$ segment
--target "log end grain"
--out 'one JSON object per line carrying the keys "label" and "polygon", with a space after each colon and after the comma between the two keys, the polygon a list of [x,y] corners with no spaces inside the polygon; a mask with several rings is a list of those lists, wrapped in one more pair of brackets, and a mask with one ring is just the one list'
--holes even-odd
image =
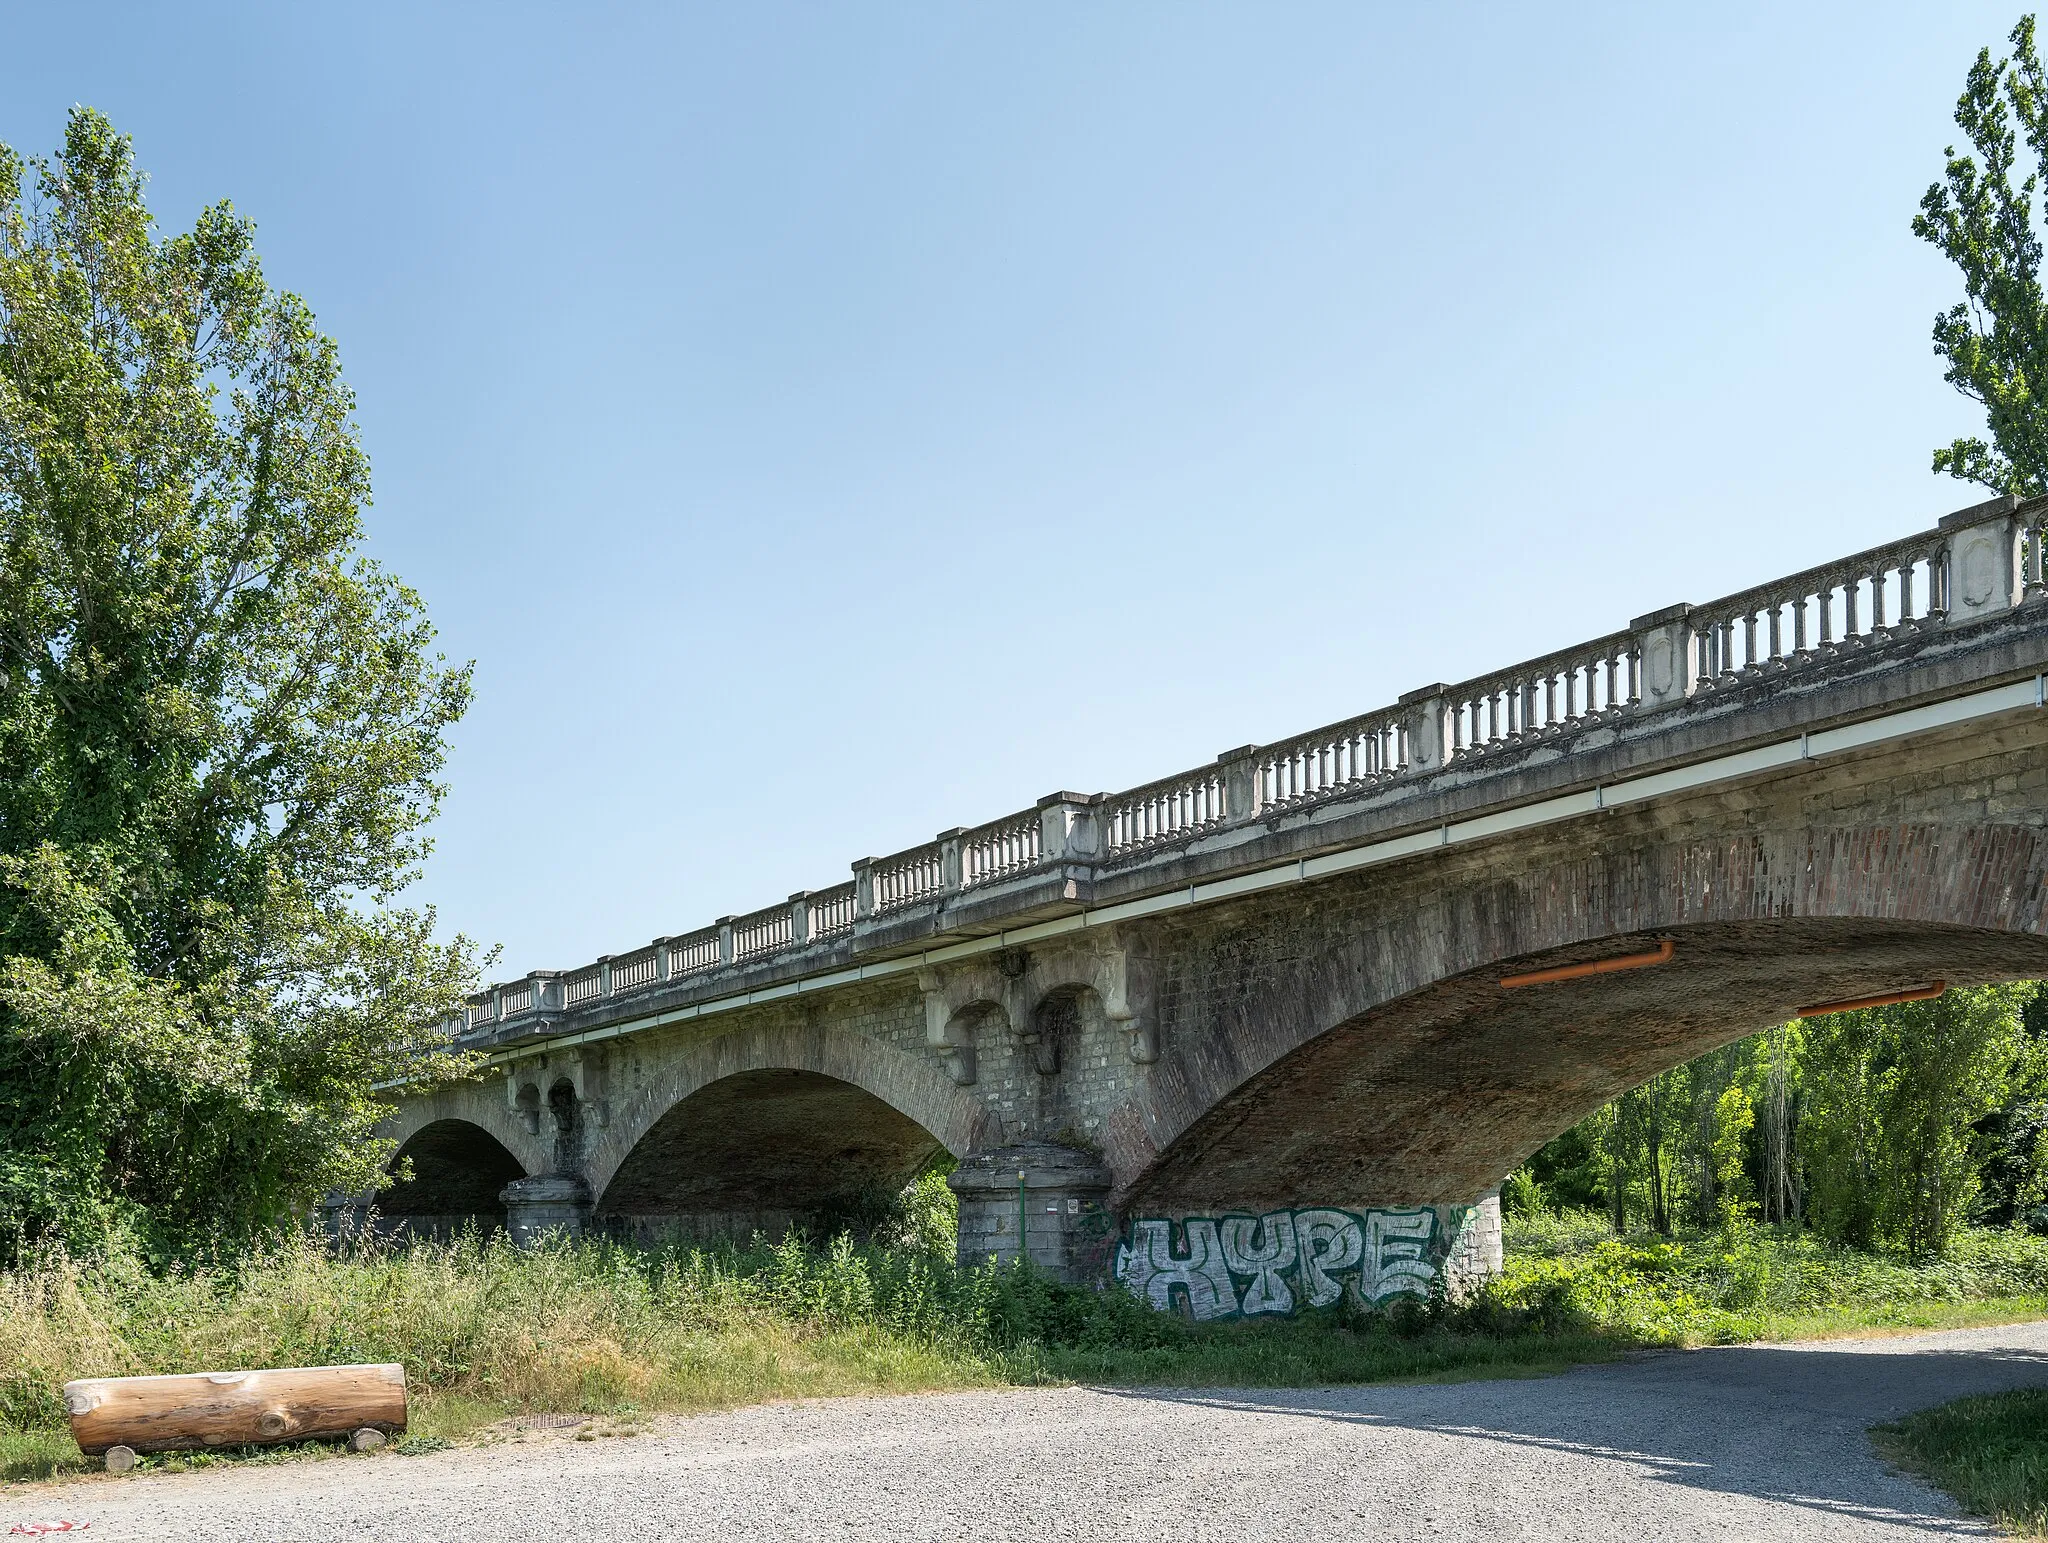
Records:
{"label": "log end grain", "polygon": [[103,1456],[103,1461],[106,1471],[113,1473],[124,1473],[134,1469],[138,1460],[138,1454],[131,1447],[116,1444],[107,1448]]}

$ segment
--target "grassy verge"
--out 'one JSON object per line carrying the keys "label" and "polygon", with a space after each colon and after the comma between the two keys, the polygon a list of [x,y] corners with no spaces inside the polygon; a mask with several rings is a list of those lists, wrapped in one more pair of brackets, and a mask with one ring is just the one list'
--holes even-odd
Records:
{"label": "grassy verge", "polygon": [[[641,1414],[706,1410],[765,1400],[1073,1381],[1138,1385],[1278,1386],[1532,1374],[1646,1347],[1920,1329],[2048,1316],[2048,1241],[2007,1234],[1969,1234],[1946,1261],[1919,1265],[1829,1248],[1797,1233],[1752,1232],[1739,1240],[1615,1238],[1594,1217],[1513,1220],[1504,1275],[1469,1303],[1403,1304],[1381,1314],[1338,1308],[1293,1319],[1199,1326],[1145,1308],[1122,1292],[1062,1287],[1022,1271],[958,1268],[928,1250],[832,1244],[645,1250],[592,1241],[519,1252],[497,1241],[330,1253],[308,1240],[287,1240],[230,1266],[156,1275],[124,1259],[88,1266],[57,1258],[0,1277],[0,1478],[28,1481],[80,1468],[53,1391],[69,1377],[252,1366],[398,1360],[408,1368],[416,1437],[458,1440],[513,1417],[572,1412],[593,1416],[591,1435],[630,1431]],[[159,1459],[161,1466],[206,1465],[222,1455]]]}
{"label": "grassy verge", "polygon": [[1945,1258],[1917,1262],[1840,1247],[1798,1229],[1754,1228],[1731,1240],[1714,1235],[1669,1240],[1651,1234],[1616,1238],[1598,1216],[1577,1215],[1511,1218],[1504,1227],[1508,1265],[1490,1295],[1513,1305],[1550,1301],[1599,1331],[1644,1346],[1686,1346],[1938,1329],[2048,1317],[2048,1239],[2001,1230],[1964,1232]]}
{"label": "grassy verge", "polygon": [[1966,1511],[1995,1520],[2002,1527],[2024,1538],[2048,1538],[2048,1389],[2026,1389],[1958,1400],[1873,1429],[1872,1438],[1881,1455],[1902,1468],[1916,1472],[1949,1493]]}

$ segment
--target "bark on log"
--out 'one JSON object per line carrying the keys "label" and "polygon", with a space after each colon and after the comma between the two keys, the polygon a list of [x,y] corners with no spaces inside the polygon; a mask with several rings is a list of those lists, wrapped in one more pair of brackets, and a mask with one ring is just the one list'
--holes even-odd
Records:
{"label": "bark on log", "polygon": [[64,1385],[63,1394],[74,1438],[83,1453],[97,1455],[118,1444],[142,1453],[347,1437],[365,1426],[391,1435],[404,1430],[408,1419],[403,1366],[391,1364],[259,1370],[199,1374],[75,1380]]}

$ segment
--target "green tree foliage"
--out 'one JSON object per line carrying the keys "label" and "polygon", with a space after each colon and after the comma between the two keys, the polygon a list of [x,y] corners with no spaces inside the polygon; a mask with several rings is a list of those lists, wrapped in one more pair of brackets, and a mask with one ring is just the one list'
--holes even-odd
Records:
{"label": "green tree foliage", "polygon": [[2048,988],[2026,983],[1950,991],[1940,998],[1784,1025],[1669,1070],[1590,1116],[1536,1153],[1527,1170],[1535,1191],[1561,1206],[1604,1210],[1617,1230],[1734,1227],[1756,1213],[1769,1222],[1805,1221],[1838,1243],[1901,1249],[1914,1257],[1941,1254],[1962,1225],[1975,1221],[2048,1226]]}
{"label": "green tree foliage", "polygon": [[29,161],[0,146],[0,1256],[49,1237],[83,1249],[130,1225],[162,1248],[227,1243],[293,1215],[326,1188],[369,1185],[388,1156],[371,1138],[374,1080],[460,1071],[431,1030],[476,974],[469,943],[436,944],[432,915],[395,904],[428,847],[422,832],[442,796],[443,733],[468,703],[469,671],[443,665],[418,596],[357,553],[370,483],[335,351],[302,301],[265,284],[248,222],[220,203],[185,233],[158,237],[128,141],[95,111],[76,109],[55,161]]}
{"label": "green tree foliage", "polygon": [[1945,178],[1927,189],[1911,229],[1956,263],[1967,298],[1936,317],[1933,330],[1934,349],[1945,361],[1945,379],[1984,408],[1991,442],[1969,435],[1933,452],[1934,470],[2025,497],[2048,492],[2048,318],[2041,282],[2042,243],[2034,222],[2044,151],[2048,151],[2048,102],[2030,14],[2011,33],[2012,56],[1994,61],[1988,48],[1980,51],[1954,113],[1975,154],[1946,150]]}
{"label": "green tree foliage", "polygon": [[1756,1124],[1754,1106],[1741,1084],[1732,1083],[1722,1091],[1714,1106],[1714,1130],[1711,1143],[1714,1184],[1724,1231],[1732,1232],[1752,1215],[1754,1208],[1748,1197],[1749,1185],[1747,1174],[1749,1140]]}
{"label": "green tree foliage", "polygon": [[1825,1231],[1862,1247],[1883,1242],[1916,1255],[1941,1252],[1976,1205],[1988,1144],[1979,1126],[1996,1112],[2033,1089],[2040,1079],[2038,1049],[2023,1030],[2022,1011],[2033,988],[1988,987],[1952,991],[1934,1000],[1835,1015],[1806,1024],[1809,1102],[1799,1135],[1810,1178],[1812,1216]]}

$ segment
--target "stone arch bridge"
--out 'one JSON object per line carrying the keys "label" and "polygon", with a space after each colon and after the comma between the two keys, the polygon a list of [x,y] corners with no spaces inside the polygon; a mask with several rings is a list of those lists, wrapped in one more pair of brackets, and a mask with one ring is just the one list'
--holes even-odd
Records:
{"label": "stone arch bridge", "polygon": [[[1498,1263],[1497,1182],[1545,1140],[1656,1071],[1819,1004],[1928,986],[2047,976],[2048,612],[2041,575],[2048,503],[2002,500],[1952,514],[1929,531],[1702,606],[1673,606],[1586,643],[1112,795],[1055,794],[1016,814],[853,866],[851,880],[565,972],[537,971],[477,996],[455,1036],[488,1057],[478,1081],[390,1091],[390,1135],[410,1174],[375,1199],[387,1224],[602,1227],[649,1238],[771,1230],[954,1157],[963,1257],[1027,1255],[1073,1278],[1114,1271],[1152,1299],[1206,1316],[1285,1311],[1348,1291],[1372,1301]],[[1523,986],[1504,978],[1594,962],[1626,966]]]}

